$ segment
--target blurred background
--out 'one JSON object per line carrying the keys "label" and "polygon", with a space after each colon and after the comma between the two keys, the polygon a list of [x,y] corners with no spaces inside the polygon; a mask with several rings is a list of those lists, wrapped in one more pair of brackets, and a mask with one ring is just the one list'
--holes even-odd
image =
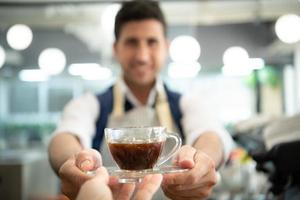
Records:
{"label": "blurred background", "polygon": [[[265,148],[264,128],[275,120],[296,115],[300,108],[300,0],[197,0],[189,1],[161,0],[161,5],[169,25],[168,36],[171,43],[169,57],[160,75],[172,89],[184,93],[192,90],[210,99],[212,112],[216,112],[220,120],[234,137],[239,148],[233,154],[232,160],[238,160],[235,170],[242,174],[221,186],[216,192],[216,199],[263,199],[263,195],[267,190],[258,183],[267,183],[266,174],[256,174],[257,178],[251,183],[245,181],[245,176],[259,173],[254,169],[255,163],[247,154],[254,149]],[[108,87],[120,73],[120,68],[112,53],[114,16],[119,8],[119,1],[96,0],[0,0],[0,199],[45,199],[55,197],[58,191],[58,181],[48,165],[46,151],[47,145],[65,104],[70,100],[88,91],[99,93]],[[241,171],[243,164],[247,167]]]}

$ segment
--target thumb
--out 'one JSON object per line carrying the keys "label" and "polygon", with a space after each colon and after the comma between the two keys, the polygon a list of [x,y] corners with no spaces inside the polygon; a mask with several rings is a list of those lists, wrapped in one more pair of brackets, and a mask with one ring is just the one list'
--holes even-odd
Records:
{"label": "thumb", "polygon": [[102,160],[101,156],[99,152],[93,149],[89,149],[81,151],[75,155],[75,165],[80,169],[83,171],[89,171],[94,170],[102,166]]}
{"label": "thumb", "polygon": [[176,165],[177,165],[182,168],[193,168],[195,164],[194,160],[194,156],[196,152],[196,149],[190,146],[186,145],[185,145],[183,146],[182,146],[177,155],[174,161]]}
{"label": "thumb", "polygon": [[106,184],[108,184],[109,180],[109,176],[108,172],[105,167],[99,167],[99,168],[95,170],[95,175],[94,179],[97,179],[105,183]]}

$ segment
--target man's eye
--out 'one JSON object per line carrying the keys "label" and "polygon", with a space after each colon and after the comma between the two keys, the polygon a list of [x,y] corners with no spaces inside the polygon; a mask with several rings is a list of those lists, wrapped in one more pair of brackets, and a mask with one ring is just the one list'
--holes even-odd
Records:
{"label": "man's eye", "polygon": [[148,41],[149,46],[153,46],[158,44],[158,41],[154,39],[152,39]]}
{"label": "man's eye", "polygon": [[127,40],[126,43],[126,45],[131,46],[136,46],[137,45],[137,41],[135,40]]}

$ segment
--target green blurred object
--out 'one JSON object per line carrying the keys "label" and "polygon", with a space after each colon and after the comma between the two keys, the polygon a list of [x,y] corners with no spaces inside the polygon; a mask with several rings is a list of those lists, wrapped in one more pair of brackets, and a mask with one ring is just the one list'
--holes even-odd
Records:
{"label": "green blurred object", "polygon": [[278,86],[280,82],[279,73],[273,66],[265,66],[263,69],[257,70],[257,73],[253,72],[249,75],[245,77],[244,82],[247,86],[251,88],[255,88],[257,81],[258,80],[260,84],[270,86],[274,88]]}
{"label": "green blurred object", "polygon": [[266,67],[260,70],[259,71],[258,75],[258,79],[262,85],[268,85],[275,88],[276,87],[278,86],[280,82],[279,73],[274,67],[270,66],[266,66]]}
{"label": "green blurred object", "polygon": [[38,147],[45,146],[49,137],[54,130],[55,128],[55,124],[45,123],[36,123],[32,124],[32,123],[28,124],[24,123],[6,123],[2,125],[1,126],[1,140],[6,143],[2,149],[4,148],[11,149],[22,149]]}
{"label": "green blurred object", "polygon": [[243,81],[246,85],[247,86],[251,88],[255,88],[256,84],[256,76],[254,72],[251,73],[251,74],[245,77]]}
{"label": "green blurred object", "polygon": [[3,129],[10,134],[17,134],[21,132],[33,132],[41,134],[49,134],[55,129],[55,125],[53,124],[41,123],[43,124],[34,124],[16,123],[8,123],[1,126],[3,126],[2,129]]}

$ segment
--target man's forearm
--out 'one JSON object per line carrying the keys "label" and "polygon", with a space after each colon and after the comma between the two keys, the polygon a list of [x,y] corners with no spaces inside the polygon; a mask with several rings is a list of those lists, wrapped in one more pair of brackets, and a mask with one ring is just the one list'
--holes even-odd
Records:
{"label": "man's forearm", "polygon": [[50,164],[54,171],[58,174],[59,169],[63,163],[73,155],[74,155],[83,149],[77,138],[73,135],[69,133],[61,133],[53,137],[49,145],[48,151]]}
{"label": "man's forearm", "polygon": [[201,134],[194,144],[193,147],[205,153],[212,158],[215,162],[215,165],[217,169],[221,164],[224,158],[224,154],[223,145],[221,140],[218,134],[214,132],[213,132],[208,131],[202,134]]}

